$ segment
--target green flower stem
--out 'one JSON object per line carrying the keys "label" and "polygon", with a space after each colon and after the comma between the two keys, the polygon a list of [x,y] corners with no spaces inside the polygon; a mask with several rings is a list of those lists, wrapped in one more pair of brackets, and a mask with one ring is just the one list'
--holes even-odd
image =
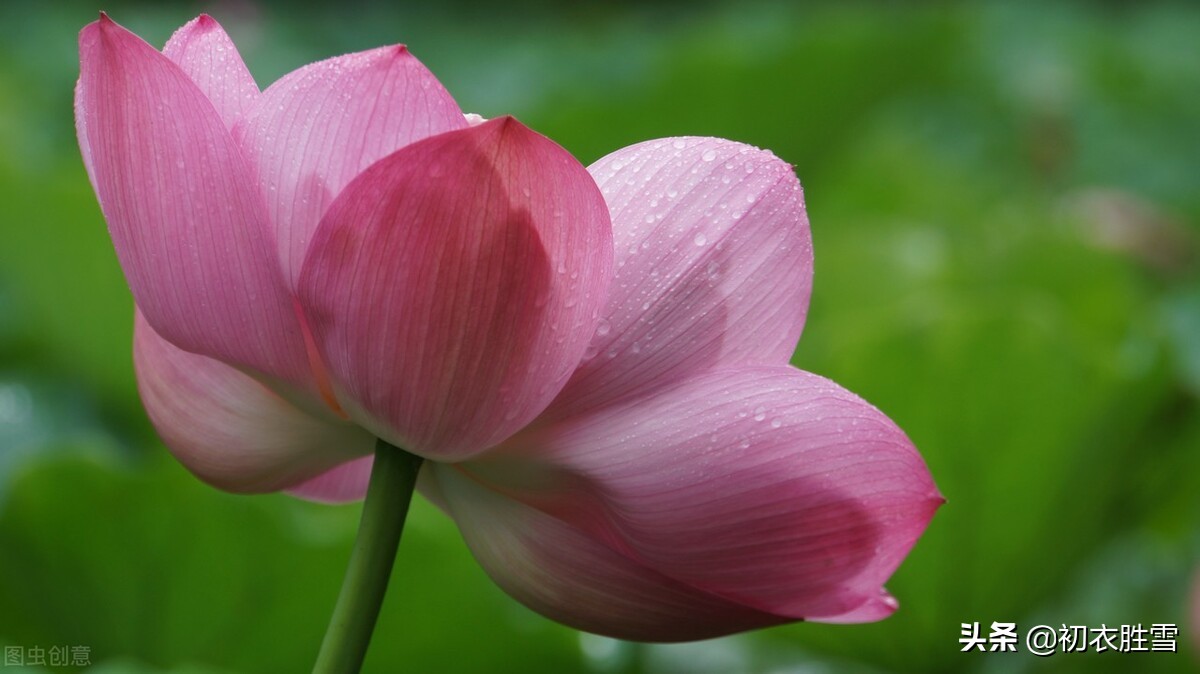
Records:
{"label": "green flower stem", "polygon": [[374,462],[356,540],[341,591],[313,670],[313,674],[357,674],[360,670],[384,597],[422,459],[381,440],[377,440]]}

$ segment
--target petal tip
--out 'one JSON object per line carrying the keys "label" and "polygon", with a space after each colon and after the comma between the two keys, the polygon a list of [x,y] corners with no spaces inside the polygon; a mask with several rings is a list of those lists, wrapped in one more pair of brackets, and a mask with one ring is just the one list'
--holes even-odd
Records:
{"label": "petal tip", "polygon": [[516,140],[527,138],[531,136],[540,135],[528,128],[512,115],[503,115],[497,117],[472,124],[466,128],[473,130],[486,140],[487,144],[494,144],[498,146],[505,145]]}
{"label": "petal tip", "polygon": [[884,588],[880,588],[877,595],[871,597],[854,609],[840,614],[829,616],[818,616],[805,619],[813,622],[832,624],[861,624],[881,621],[889,617],[899,609],[899,601]]}
{"label": "petal tip", "polygon": [[482,126],[489,126],[493,127],[499,132],[503,132],[514,126],[518,128],[523,128],[523,126],[512,114],[505,114],[485,121],[480,124]]}
{"label": "petal tip", "polygon": [[114,41],[119,40],[123,37],[122,33],[127,32],[121,25],[112,20],[106,12],[100,11],[98,19],[84,26],[79,35],[79,42],[82,59],[86,51],[89,57],[100,54],[107,50],[113,49],[115,45]]}

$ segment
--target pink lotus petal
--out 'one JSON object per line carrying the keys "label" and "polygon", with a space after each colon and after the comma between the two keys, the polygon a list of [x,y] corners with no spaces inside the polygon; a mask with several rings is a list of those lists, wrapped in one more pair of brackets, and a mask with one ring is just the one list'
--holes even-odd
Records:
{"label": "pink lotus petal", "polygon": [[87,26],[80,34],[81,74],[76,92],[76,107],[80,145],[120,262],[136,302],[155,331],[179,347],[309,390],[314,386],[292,299],[283,285],[258,192],[251,184],[243,159],[213,105],[181,68],[136,36],[105,17]]}
{"label": "pink lotus petal", "polygon": [[922,460],[904,434],[878,410],[826,379],[785,366],[764,366],[715,371],[699,375],[675,387],[516,436],[502,448],[462,467],[491,487],[570,524],[618,552],[680,582],[764,612],[806,619],[838,618],[879,599],[882,586],[923,531],[941,499]]}
{"label": "pink lotus petal", "polygon": [[569,377],[595,326],[611,274],[611,231],[603,200],[587,172],[566,151],[510,118],[502,118],[417,142],[374,164],[344,190],[322,222],[300,280],[300,296],[340,400],[351,417],[394,445],[439,461],[465,458],[505,439],[541,412]]}
{"label": "pink lotus petal", "polygon": [[848,624],[876,622],[891,616],[899,607],[898,600],[885,590],[881,589],[877,596],[868,600],[858,607],[842,614],[815,618],[813,622],[818,622],[834,624]]}
{"label": "pink lotus petal", "polygon": [[792,618],[761,612],[685,585],[612,550],[567,523],[483,487],[450,465],[434,464],[432,472],[471,551],[495,582],[518,601],[554,620],[579,629],[615,637],[643,641],[682,641],[706,638],[791,621]]}
{"label": "pink lotus petal", "polygon": [[236,492],[268,492],[295,485],[373,449],[374,439],[363,430],[347,423],[331,422],[304,412],[248,376],[216,360],[182,351],[158,335],[138,312],[135,319],[134,357],[139,389],[144,406],[165,444],[184,465],[200,478],[220,488]]}
{"label": "pink lotus petal", "polygon": [[259,102],[234,132],[253,165],[264,195],[288,286],[295,289],[309,243],[322,215],[344,186],[370,164],[415,141],[467,125],[456,103],[431,73],[402,46],[393,46],[337,57],[305,66],[283,77],[264,92]]}
{"label": "pink lotus petal", "polygon": [[373,455],[368,455],[347,462],[287,490],[291,495],[317,502],[337,504],[359,500],[365,497],[373,464]]}
{"label": "pink lotus petal", "polygon": [[583,363],[548,414],[555,417],[567,416],[716,366],[787,363],[793,353],[806,316],[812,277],[812,247],[802,192],[791,166],[765,151],[729,141],[707,138],[677,138],[652,141],[628,147],[601,159],[589,169],[601,188],[612,213],[617,270],[604,316]]}
{"label": "pink lotus petal", "polygon": [[178,29],[164,47],[163,53],[186,73],[206,96],[220,115],[227,129],[231,129],[240,117],[257,102],[260,92],[234,44],[219,24],[205,13]]}

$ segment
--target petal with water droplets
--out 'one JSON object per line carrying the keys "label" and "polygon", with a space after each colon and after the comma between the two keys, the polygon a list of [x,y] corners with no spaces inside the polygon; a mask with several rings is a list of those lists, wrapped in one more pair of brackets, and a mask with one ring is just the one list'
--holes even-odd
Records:
{"label": "petal with water droplets", "polygon": [[678,378],[716,366],[785,363],[791,357],[806,317],[812,274],[812,249],[802,193],[791,167],[771,154],[736,142],[707,138],[674,138],[646,142],[612,153],[589,168],[605,196],[613,219],[616,272],[604,317],[590,345],[588,356],[547,415],[561,417],[674,382]]}
{"label": "petal with water droplets", "polygon": [[458,106],[434,76],[404,46],[389,46],[325,60],[302,67],[272,84],[234,132],[253,167],[263,191],[288,286],[294,289],[311,239],[322,215],[344,187],[367,166],[404,146],[428,136],[463,127],[467,124]]}
{"label": "petal with water droplets", "polygon": [[811,620],[877,620],[895,608],[881,601],[882,586],[917,539],[942,501],[922,460],[904,434],[885,415],[832,382],[788,366],[761,366],[708,372],[658,392],[520,434],[495,451],[461,467],[482,484],[568,524],[616,552],[678,582],[762,612]]}
{"label": "petal with water droplets", "polygon": [[227,129],[231,129],[241,116],[258,101],[260,92],[234,44],[219,24],[205,13],[189,22],[176,31],[164,47],[163,54],[180,66],[206,96],[220,115]]}

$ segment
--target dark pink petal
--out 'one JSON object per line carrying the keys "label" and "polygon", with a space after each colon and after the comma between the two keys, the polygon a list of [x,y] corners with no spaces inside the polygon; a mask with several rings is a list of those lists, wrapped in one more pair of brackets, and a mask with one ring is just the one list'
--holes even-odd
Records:
{"label": "dark pink petal", "polygon": [[163,53],[186,73],[206,96],[220,115],[227,129],[231,129],[237,121],[259,98],[260,92],[234,44],[219,24],[207,15],[201,15],[178,29],[164,47]]}
{"label": "dark pink petal", "polygon": [[570,375],[594,329],[611,274],[612,257],[610,225],[603,200],[587,172],[562,148],[507,117],[411,144],[370,167],[344,190],[321,223],[301,277],[300,296],[343,408],[356,420],[394,445],[439,461],[463,458],[504,440],[542,411]]}
{"label": "dark pink petal", "polygon": [[365,497],[373,464],[373,455],[367,455],[350,461],[336,467],[309,480],[288,489],[288,493],[306,499],[319,502],[336,504],[359,500]]}
{"label": "dark pink petal", "polygon": [[903,432],[875,408],[826,379],[783,365],[712,371],[660,392],[524,433],[463,469],[498,491],[568,523],[617,552],[679,582],[763,612],[812,620],[862,620],[883,617],[881,587],[906,555],[942,501],[923,462]]}
{"label": "dark pink petal", "polygon": [[76,113],[81,148],[118,257],[137,304],[158,333],[181,348],[311,390],[312,378],[293,302],[284,285],[267,230],[264,209],[241,156],[213,105],[181,68],[134,35],[105,17],[80,32],[81,74],[77,88]]}
{"label": "dark pink petal", "polygon": [[252,378],[216,360],[182,351],[158,335],[138,312],[135,325],[134,354],[139,390],[144,405],[161,438],[179,461],[200,478],[220,488],[237,492],[265,492],[278,490],[313,478],[340,464],[372,450],[374,438],[354,425],[325,419],[304,412]]}
{"label": "dark pink petal", "polygon": [[717,366],[785,363],[791,358],[806,316],[812,276],[812,247],[802,192],[791,166],[765,151],[729,141],[707,138],[677,138],[652,141],[628,147],[602,159],[589,168],[606,198],[613,220],[616,273],[603,318],[583,363],[548,414],[562,417]]}
{"label": "dark pink petal", "polygon": [[440,491],[474,556],[498,585],[525,605],[554,620],[579,629],[615,637],[643,641],[681,641],[701,639],[792,621],[791,618],[761,612],[678,582],[604,545],[563,521],[487,489],[449,465],[435,463],[433,471]]}
{"label": "dark pink petal", "polygon": [[400,148],[424,137],[467,126],[459,107],[434,76],[401,45],[341,56],[312,64],[292,72],[270,86],[234,133],[253,165],[266,201],[288,287],[295,288],[310,240],[324,212],[346,184],[369,165]]}

